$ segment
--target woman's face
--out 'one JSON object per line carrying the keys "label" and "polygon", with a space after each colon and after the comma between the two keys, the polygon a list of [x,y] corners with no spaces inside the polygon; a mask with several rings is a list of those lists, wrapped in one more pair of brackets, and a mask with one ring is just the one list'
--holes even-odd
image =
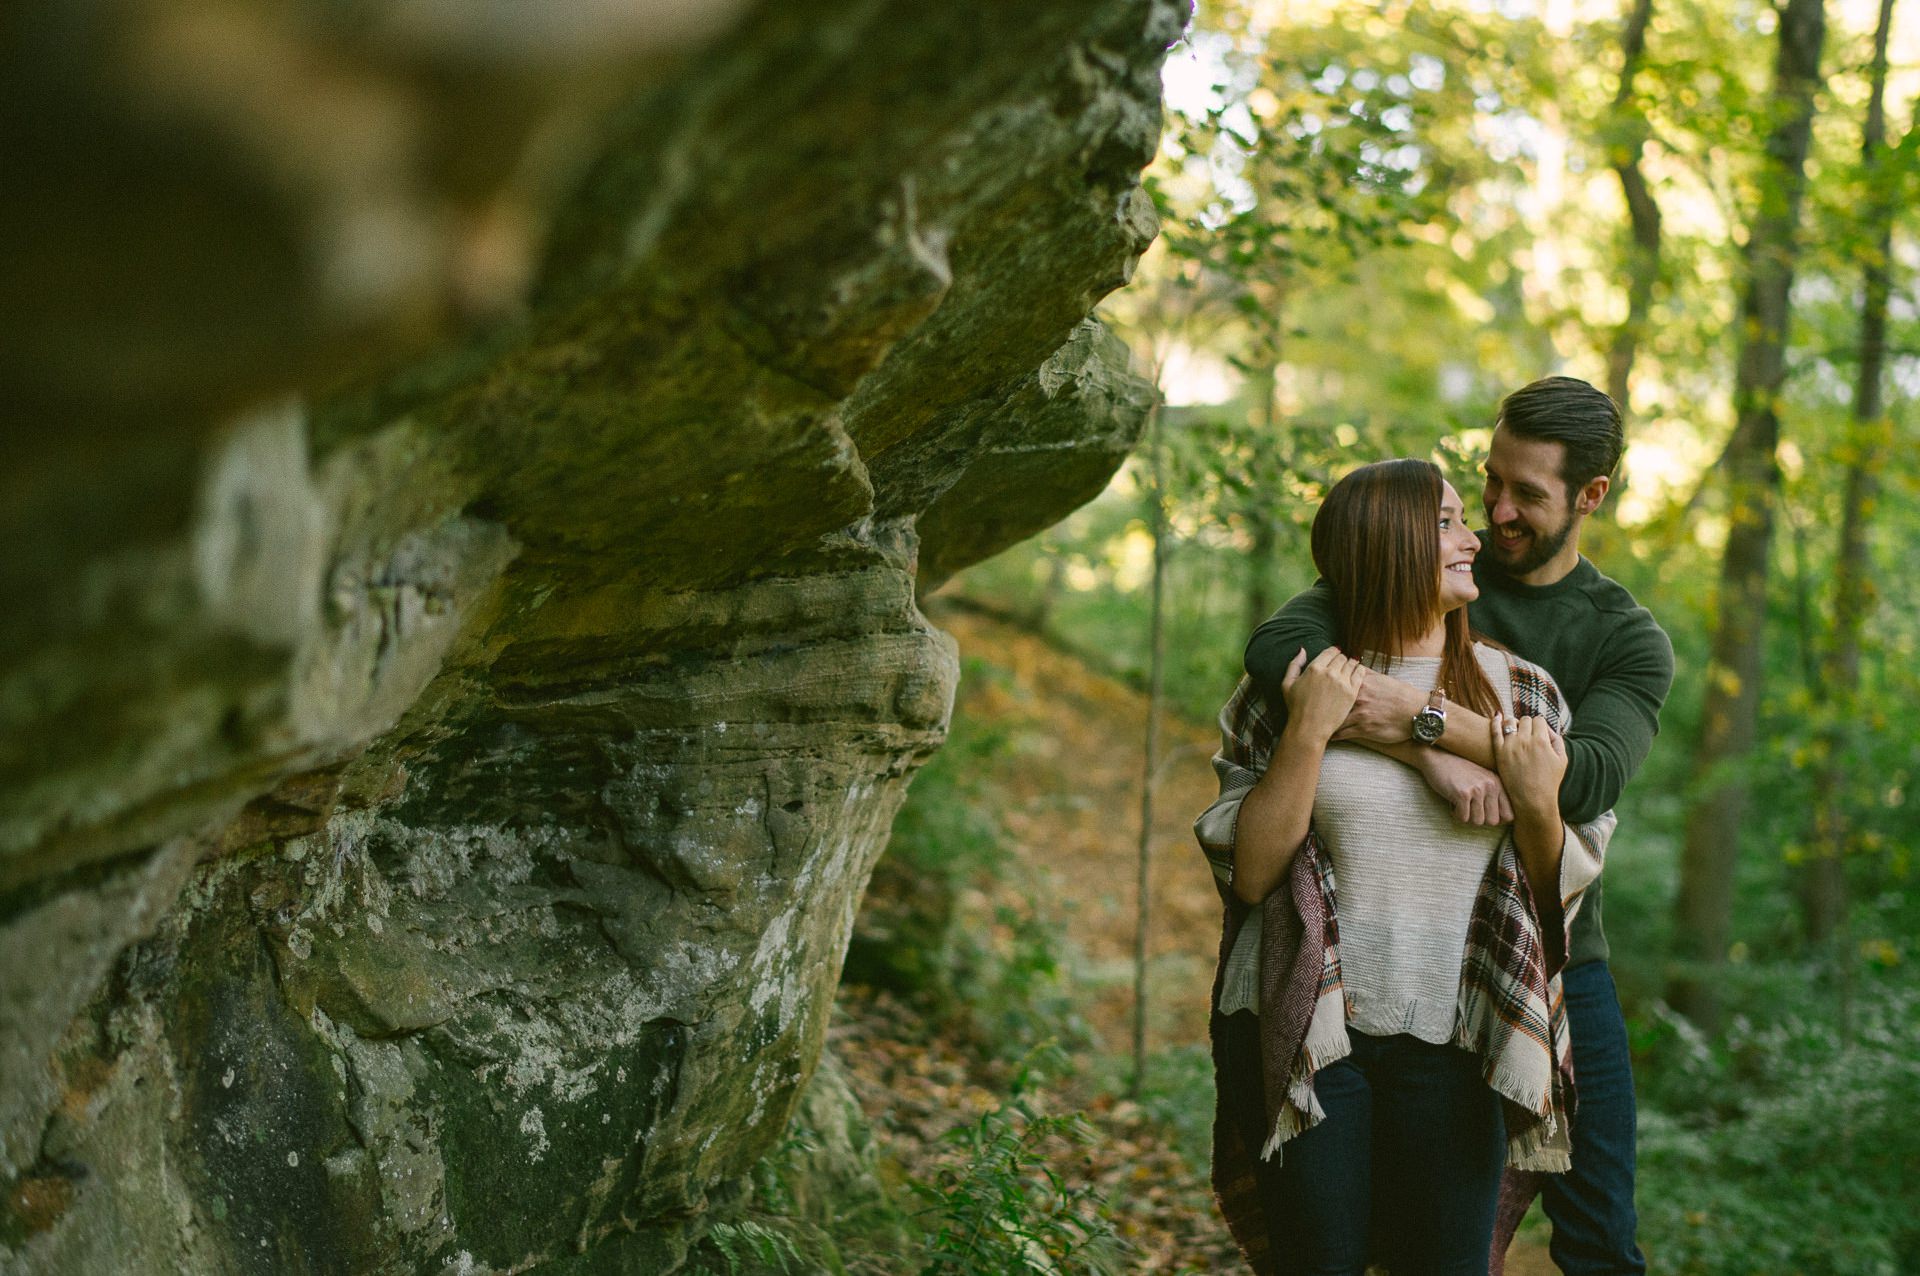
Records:
{"label": "woman's face", "polygon": [[1479,590],[1472,576],[1472,563],[1480,548],[1480,540],[1466,524],[1463,503],[1452,485],[1443,481],[1443,494],[1439,520],[1440,608],[1445,615],[1478,597]]}

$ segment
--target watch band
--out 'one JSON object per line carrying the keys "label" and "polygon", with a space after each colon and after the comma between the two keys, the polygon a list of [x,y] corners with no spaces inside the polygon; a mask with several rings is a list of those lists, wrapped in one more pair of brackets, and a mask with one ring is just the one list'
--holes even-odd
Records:
{"label": "watch band", "polygon": [[1437,684],[1430,692],[1427,705],[1414,715],[1411,725],[1411,736],[1416,742],[1427,745],[1435,745],[1444,734],[1445,725],[1444,692]]}

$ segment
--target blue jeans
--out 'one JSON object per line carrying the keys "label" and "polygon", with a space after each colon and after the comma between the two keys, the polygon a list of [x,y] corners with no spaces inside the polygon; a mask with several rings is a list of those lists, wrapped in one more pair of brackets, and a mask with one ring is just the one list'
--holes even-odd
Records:
{"label": "blue jeans", "polygon": [[[1467,1051],[1402,1035],[1375,1037],[1352,1032],[1353,1053],[1316,1074],[1315,1091],[1327,1118],[1284,1144],[1282,1165],[1257,1161],[1256,1174],[1279,1271],[1291,1276],[1362,1276],[1370,1257],[1391,1256],[1396,1276],[1486,1276],[1505,1141],[1499,1098],[1481,1079],[1478,1059]],[[1244,1141],[1257,1152],[1266,1139],[1259,1061],[1258,1019],[1249,1012],[1225,1017],[1226,1051],[1219,1083]]]}
{"label": "blue jeans", "polygon": [[1547,1178],[1542,1193],[1543,1208],[1552,1225],[1550,1255],[1565,1276],[1641,1276],[1647,1267],[1635,1239],[1637,1222],[1634,1203],[1636,1116],[1629,1045],[1614,983],[1606,963],[1592,960],[1563,970],[1562,980],[1573,1053],[1578,1106],[1572,1122],[1572,1170]]}

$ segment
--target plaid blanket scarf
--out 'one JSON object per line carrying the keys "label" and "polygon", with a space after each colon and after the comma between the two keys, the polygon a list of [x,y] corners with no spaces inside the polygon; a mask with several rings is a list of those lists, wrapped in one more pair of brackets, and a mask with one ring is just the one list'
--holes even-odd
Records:
{"label": "plaid blanket scarf", "polygon": [[[1585,888],[1597,875],[1616,819],[1611,812],[1573,830],[1563,853],[1561,932],[1549,946],[1510,832],[1497,848],[1476,896],[1462,968],[1455,1041],[1479,1056],[1487,1083],[1503,1097],[1509,1165],[1503,1181],[1490,1270],[1498,1274],[1514,1231],[1546,1174],[1568,1169],[1574,1078],[1559,972],[1571,922]],[[1313,1092],[1313,1074],[1348,1051],[1345,1026],[1349,1010],[1340,971],[1336,886],[1329,856],[1311,831],[1290,865],[1288,878],[1262,902],[1259,1019],[1268,1140],[1263,1148],[1247,1148],[1216,1095],[1213,1185],[1224,1216],[1253,1269],[1260,1276],[1277,1271],[1254,1179],[1254,1156],[1283,1156],[1285,1141],[1325,1118]],[[1267,768],[1280,729],[1251,680],[1244,678],[1221,711],[1222,747],[1213,759],[1221,794],[1194,823],[1196,837],[1215,869],[1230,868],[1240,804]],[[1570,718],[1557,687],[1543,669],[1508,653],[1515,714],[1544,717],[1563,734]],[[1215,871],[1225,910],[1212,995],[1216,1078],[1220,1070],[1219,998],[1228,957],[1252,909],[1231,892],[1229,872]]]}

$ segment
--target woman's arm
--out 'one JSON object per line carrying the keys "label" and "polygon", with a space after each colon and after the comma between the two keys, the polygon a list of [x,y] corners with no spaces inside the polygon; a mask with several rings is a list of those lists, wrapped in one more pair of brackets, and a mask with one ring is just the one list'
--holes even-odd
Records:
{"label": "woman's arm", "polygon": [[1489,745],[1500,777],[1505,786],[1514,811],[1513,834],[1522,868],[1528,879],[1543,928],[1555,934],[1561,909],[1560,870],[1567,829],[1559,811],[1559,787],[1568,762],[1564,742],[1542,716],[1509,717],[1497,713],[1489,722]]}
{"label": "woman's arm", "polygon": [[1233,891],[1244,902],[1257,905],[1282,882],[1308,831],[1321,763],[1330,737],[1338,729],[1355,697],[1366,667],[1329,647],[1308,663],[1302,649],[1284,671],[1283,688],[1288,720],[1277,742],[1268,768],[1244,800],[1239,814],[1234,847]]}

